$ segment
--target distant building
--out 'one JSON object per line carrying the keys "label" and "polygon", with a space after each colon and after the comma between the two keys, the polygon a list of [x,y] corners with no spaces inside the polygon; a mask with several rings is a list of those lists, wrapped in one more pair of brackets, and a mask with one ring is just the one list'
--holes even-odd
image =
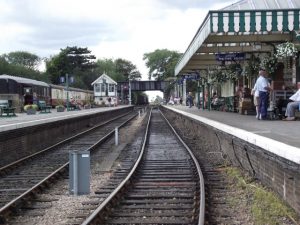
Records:
{"label": "distant building", "polygon": [[117,82],[114,81],[114,80],[104,73],[91,84],[94,88],[94,99],[95,103],[100,105],[104,105],[104,104],[108,106],[109,104],[109,98],[111,101],[111,105],[113,105],[117,104]]}

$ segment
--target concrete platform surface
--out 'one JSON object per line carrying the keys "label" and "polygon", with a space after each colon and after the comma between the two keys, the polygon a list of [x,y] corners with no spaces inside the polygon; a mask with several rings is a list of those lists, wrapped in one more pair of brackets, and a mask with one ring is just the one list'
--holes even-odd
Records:
{"label": "concrete platform surface", "polygon": [[122,105],[124,106],[110,107],[94,108],[90,109],[86,109],[75,111],[73,111],[57,112],[55,108],[51,110],[51,113],[43,113],[37,112],[37,114],[33,115],[28,115],[25,113],[18,113],[17,112],[16,117],[0,117],[0,132],[15,129],[46,123],[54,121],[63,120],[65,119],[77,117],[85,115],[94,114],[100,112],[115,110],[122,108],[130,107],[127,105]]}
{"label": "concrete platform surface", "polygon": [[[241,115],[237,113],[228,112],[212,111],[205,110],[199,109],[196,107],[189,108],[188,106],[175,105],[177,106],[165,106],[168,108],[178,110],[182,112],[186,112],[188,114],[196,115],[214,122],[217,122],[228,125],[232,127],[238,128],[251,133],[272,139],[279,142],[292,146],[299,148],[300,153],[300,121],[292,121],[270,120],[258,120],[252,115]],[[234,131],[239,133],[239,130]]]}

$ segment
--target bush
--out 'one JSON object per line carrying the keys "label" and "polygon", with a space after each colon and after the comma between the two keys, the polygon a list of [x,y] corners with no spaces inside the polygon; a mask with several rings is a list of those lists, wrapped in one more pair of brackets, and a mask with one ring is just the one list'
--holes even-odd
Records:
{"label": "bush", "polygon": [[58,105],[57,104],[56,109],[61,108],[65,109],[63,108],[65,108],[64,105]]}
{"label": "bush", "polygon": [[26,111],[30,109],[38,110],[38,105],[34,104],[29,104],[24,106],[24,111]]}

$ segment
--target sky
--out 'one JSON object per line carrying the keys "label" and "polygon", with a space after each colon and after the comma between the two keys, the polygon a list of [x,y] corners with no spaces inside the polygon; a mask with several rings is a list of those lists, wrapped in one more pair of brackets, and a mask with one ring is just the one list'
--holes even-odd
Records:
{"label": "sky", "polygon": [[148,72],[143,57],[144,53],[152,52],[158,49],[167,49],[184,53],[207,14],[209,10],[217,10],[237,2],[237,0],[0,0],[0,55],[14,51],[27,51],[46,58],[59,53],[61,49],[68,46],[87,47],[97,59],[110,58],[114,59],[121,58],[131,61],[142,74],[143,80],[147,80]]}

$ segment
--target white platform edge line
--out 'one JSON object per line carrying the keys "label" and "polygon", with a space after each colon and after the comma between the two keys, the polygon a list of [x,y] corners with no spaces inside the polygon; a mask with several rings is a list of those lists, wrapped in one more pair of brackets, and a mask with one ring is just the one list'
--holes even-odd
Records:
{"label": "white platform edge line", "polygon": [[[96,112],[101,112],[112,111],[120,109],[120,108],[116,107],[117,108],[104,108],[103,110],[99,111],[96,109],[95,109],[88,111],[81,112],[73,114],[57,116],[48,118],[39,119],[28,121],[21,122],[17,123],[10,124],[0,125],[0,132],[5,132],[3,131],[11,130],[11,128],[17,129],[25,127],[31,125],[37,125],[38,123],[43,121],[47,123],[48,122],[58,121],[63,119],[77,117],[81,115],[86,115],[93,114]],[[122,107],[122,108],[126,108],[127,107]]]}
{"label": "white platform edge line", "polygon": [[249,132],[241,129],[218,122],[196,115],[183,111],[169,107],[165,107],[180,114],[187,116],[204,123],[224,132],[232,135],[248,142],[264,149],[272,153],[289,160],[298,164],[300,164],[300,148],[295,147],[278,141]]}

